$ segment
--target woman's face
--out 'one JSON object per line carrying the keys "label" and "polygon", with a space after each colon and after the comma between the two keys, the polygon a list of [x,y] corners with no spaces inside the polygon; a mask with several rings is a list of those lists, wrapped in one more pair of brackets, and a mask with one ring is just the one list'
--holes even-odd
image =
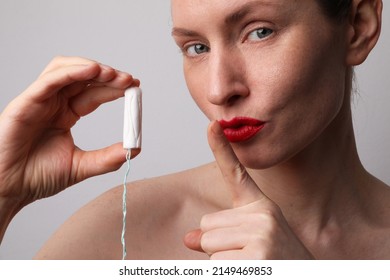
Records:
{"label": "woman's face", "polygon": [[189,90],[195,101],[209,119],[229,121],[235,119],[230,125],[242,125],[239,120],[248,118],[260,120],[262,126],[246,139],[238,137],[232,144],[237,155],[243,164],[251,168],[266,168],[289,159],[313,142],[335,118],[342,106],[345,96],[347,65],[345,65],[345,28],[330,21],[322,12],[314,0],[239,0],[221,1],[199,0],[172,0],[173,36],[184,55],[184,73]]}

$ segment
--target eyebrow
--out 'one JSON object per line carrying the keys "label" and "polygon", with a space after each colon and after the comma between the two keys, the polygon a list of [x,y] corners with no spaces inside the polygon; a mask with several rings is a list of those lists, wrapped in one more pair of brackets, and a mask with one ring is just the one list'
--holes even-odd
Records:
{"label": "eyebrow", "polygon": [[191,37],[196,37],[200,35],[199,33],[194,31],[183,28],[174,27],[172,30],[172,36],[176,36]]}
{"label": "eyebrow", "polygon": [[280,5],[272,1],[273,2],[267,1],[252,1],[241,6],[235,11],[228,15],[225,19],[225,24],[228,25],[233,25],[239,22],[252,11],[254,7],[260,6],[275,7],[280,6]]}
{"label": "eyebrow", "polygon": [[[233,25],[240,21],[252,11],[254,7],[261,6],[275,7],[280,5],[274,2],[266,1],[262,0],[264,1],[252,1],[241,6],[236,10],[231,13],[225,18],[224,23],[227,25]],[[200,35],[198,32],[186,29],[185,28],[173,27],[171,35],[173,36],[192,37],[196,37]]]}

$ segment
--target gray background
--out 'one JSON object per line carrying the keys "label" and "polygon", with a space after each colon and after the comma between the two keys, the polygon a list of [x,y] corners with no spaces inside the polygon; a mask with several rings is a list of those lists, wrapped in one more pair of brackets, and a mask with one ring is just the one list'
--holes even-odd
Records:
{"label": "gray background", "polygon": [[[45,0],[0,0],[0,110],[4,109],[8,102],[25,89],[38,75],[55,55],[82,56],[97,60],[121,70],[128,71],[142,81],[144,109],[143,150],[141,155],[133,161],[130,180],[156,176],[189,168],[213,160],[206,139],[206,127],[208,122],[193,102],[186,88],[182,73],[181,55],[170,36],[171,23],[170,14],[170,4],[168,0],[125,0],[105,1],[69,0],[65,1]],[[389,69],[390,55],[390,9],[385,6],[382,37],[377,47],[364,65],[357,68],[357,94],[353,100],[354,116],[358,146],[363,163],[374,174],[384,181],[390,184],[390,110],[388,110],[390,81]],[[90,200],[114,186],[121,184],[125,170],[124,166],[119,171],[90,179],[71,188],[54,197],[37,202],[27,207],[16,216],[9,227],[0,249],[0,259],[30,259],[56,229],[75,211]],[[73,130],[76,145],[84,149],[95,149],[121,141],[122,129],[123,99],[104,105],[92,114],[82,119]],[[179,128],[173,131],[172,124]]]}

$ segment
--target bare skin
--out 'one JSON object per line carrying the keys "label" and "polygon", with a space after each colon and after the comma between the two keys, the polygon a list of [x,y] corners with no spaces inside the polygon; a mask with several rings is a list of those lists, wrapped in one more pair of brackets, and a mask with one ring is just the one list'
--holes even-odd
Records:
{"label": "bare skin", "polygon": [[[211,163],[194,169],[166,176],[133,183],[129,186],[128,211],[127,247],[128,259],[209,259],[209,255],[188,249],[197,247],[188,232],[200,225],[202,220],[210,217],[204,215],[234,208],[234,204],[230,189],[226,188],[226,182],[222,175],[217,163]],[[388,235],[390,231],[388,204],[390,193],[388,187],[361,169],[368,184],[361,184],[362,190],[345,204],[342,193],[340,199],[330,203],[332,207],[321,209],[324,216],[321,220],[315,220],[312,215],[302,214],[296,217],[289,217],[288,223],[316,259],[388,259],[390,255]],[[119,259],[121,255],[120,237],[122,212],[121,207],[122,187],[118,187],[101,196],[83,208],[64,224],[37,255],[37,259]],[[284,258],[272,251],[273,255],[257,257],[264,259]]]}
{"label": "bare skin", "polygon": [[[127,257],[133,259],[390,259],[390,253],[390,191],[388,186],[368,173],[360,163],[354,138],[349,96],[351,88],[351,67],[363,62],[377,41],[380,31],[382,1],[354,0],[350,19],[341,26],[332,22],[320,12],[314,1],[265,1],[255,2],[238,0],[227,3],[200,0],[174,0],[171,5],[174,23],[173,36],[184,55],[184,71],[189,89],[197,104],[211,121],[208,131],[208,142],[217,162],[179,173],[129,184],[128,206]],[[37,259],[119,259],[121,255],[120,235],[122,224],[121,198],[123,189],[119,187],[108,192],[87,205],[70,218],[37,254]],[[264,129],[250,140],[242,143],[229,143],[217,121],[237,116],[255,117],[265,121]],[[105,170],[112,169],[124,159],[119,153],[116,164],[104,164]],[[120,94],[126,85],[120,84]]]}

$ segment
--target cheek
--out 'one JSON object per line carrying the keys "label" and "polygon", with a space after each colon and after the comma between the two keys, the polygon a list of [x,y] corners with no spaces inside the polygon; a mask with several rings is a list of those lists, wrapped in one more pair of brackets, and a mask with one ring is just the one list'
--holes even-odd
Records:
{"label": "cheek", "polygon": [[263,93],[255,97],[258,104],[263,104],[265,113],[269,114],[270,118],[286,115],[292,120],[297,118],[301,120],[308,121],[314,117],[318,117],[324,115],[329,115],[330,119],[339,110],[344,98],[345,81],[342,72],[335,71],[335,68],[329,67],[329,69],[319,67],[314,63],[311,68],[309,65],[300,65],[297,67],[289,67],[285,69],[276,69],[268,68],[267,73],[264,77],[263,81],[256,81],[256,86]]}
{"label": "cheek", "polygon": [[207,86],[208,78],[207,74],[206,69],[199,66],[189,65],[189,63],[184,62],[183,67],[185,80],[189,91],[193,99],[202,112],[211,120],[213,118],[210,113],[211,110],[209,109],[210,105],[207,99],[207,91],[209,90]]}
{"label": "cheek", "polygon": [[[256,69],[250,79],[252,86],[251,91],[258,111],[265,119],[270,121],[266,136],[259,142],[262,148],[256,147],[249,153],[247,149],[236,148],[240,158],[246,166],[254,168],[265,168],[284,161],[301,151],[321,135],[328,126],[336,117],[340,111],[344,102],[348,102],[348,98],[345,98],[345,76],[346,70],[340,58],[325,47],[315,50],[302,50],[281,52],[290,55],[274,55],[272,61],[265,63],[260,67],[251,61],[246,62],[252,69]],[[256,153],[261,149],[261,154]]]}
{"label": "cheek", "polygon": [[[287,115],[292,120],[309,121],[313,118],[328,115],[328,118],[332,118],[340,108],[344,98],[346,68],[343,63],[343,56],[341,42],[332,37],[332,32],[319,36],[310,32],[306,28],[285,37],[283,42],[267,51],[267,55],[259,53],[260,59],[247,59],[247,65],[250,73],[251,93],[256,92],[255,97],[258,104],[263,104],[264,110],[272,117],[280,115]],[[256,61],[264,61],[260,66]]]}

